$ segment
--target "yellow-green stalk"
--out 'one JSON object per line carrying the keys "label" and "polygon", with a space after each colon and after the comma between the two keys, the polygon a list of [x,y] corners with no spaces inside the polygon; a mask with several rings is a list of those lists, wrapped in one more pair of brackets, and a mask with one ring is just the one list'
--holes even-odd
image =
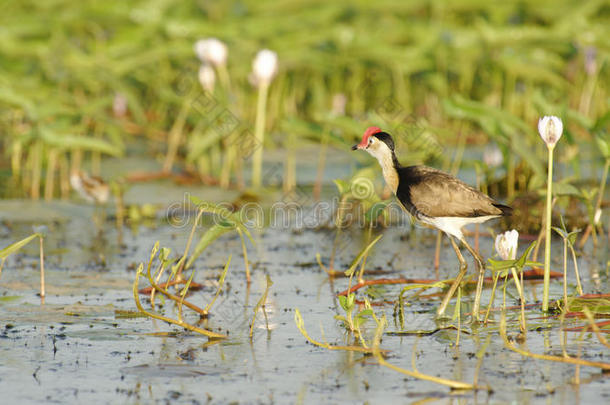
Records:
{"label": "yellow-green stalk", "polygon": [[545,116],[538,121],[538,130],[541,137],[547,146],[548,152],[547,192],[546,201],[545,220],[545,251],[544,274],[543,295],[542,312],[548,311],[550,276],[551,242],[552,210],[552,191],[553,169],[553,152],[556,144],[562,135],[563,127],[562,121],[558,117],[552,116]]}
{"label": "yellow-green stalk", "polygon": [[255,128],[256,150],[254,151],[252,165],[252,187],[259,188],[262,184],[262,174],[263,152],[264,134],[266,119],[266,109],[269,86],[277,71],[277,65],[278,61],[276,52],[266,49],[262,49],[256,56],[253,62],[253,66],[252,78],[255,84],[258,88],[258,96]]}
{"label": "yellow-green stalk", "polygon": [[255,129],[256,149],[253,154],[252,167],[252,186],[256,188],[260,187],[262,185],[262,181],[261,177],[262,173],[263,149],[265,123],[266,119],[266,107],[269,84],[267,83],[263,83],[259,86],[258,93],[257,110],[256,114]]}

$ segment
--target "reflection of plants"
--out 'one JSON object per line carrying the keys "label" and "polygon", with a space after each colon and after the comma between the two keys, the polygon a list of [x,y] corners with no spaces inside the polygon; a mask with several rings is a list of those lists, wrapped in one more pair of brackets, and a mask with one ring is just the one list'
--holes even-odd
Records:
{"label": "reflection of plants", "polygon": [[361,352],[367,353],[371,353],[372,349],[366,347],[360,346],[350,346],[330,345],[329,343],[317,341],[311,338],[305,328],[303,319],[298,308],[295,311],[295,322],[297,327],[302,334],[308,341],[316,346],[324,348],[330,350],[339,350]]}
{"label": "reflection of plants", "polygon": [[267,273],[266,278],[266,286],[264,291],[261,297],[255,306],[254,311],[253,317],[250,325],[250,329],[249,336],[252,341],[254,331],[254,327],[257,313],[262,309],[263,314],[265,318],[265,323],[267,330],[269,330],[268,317],[267,319],[266,304],[269,290],[273,283],[269,275]]}
{"label": "reflection of plants", "polygon": [[447,285],[445,281],[441,281],[430,284],[424,284],[416,283],[410,284],[402,288],[395,303],[394,313],[398,318],[399,325],[401,330],[404,330],[405,326],[405,294],[410,291],[414,289],[420,289],[416,296],[427,289],[432,288],[443,288]]}
{"label": "reflection of plants", "polygon": [[[386,361],[384,356],[388,351],[381,348],[381,340],[387,325],[387,321],[384,314],[381,318],[376,316],[369,303],[367,310],[370,310],[370,316],[375,322],[376,326],[374,335],[368,344],[361,338],[362,346],[351,346],[331,345],[325,342],[320,342],[312,339],[306,330],[304,325],[304,321],[298,309],[295,309],[295,322],[298,329],[308,341],[316,346],[329,350],[337,350],[361,352],[373,354],[380,365],[414,378],[429,381],[455,389],[467,390],[474,389],[475,385],[442,378],[422,373],[417,370],[415,366],[415,361],[413,357],[413,371],[407,370],[394,365]],[[415,347],[412,352],[415,353]]]}
{"label": "reflection of plants", "polygon": [[585,366],[595,367],[604,370],[610,370],[610,363],[592,361],[571,357],[566,354],[562,357],[558,356],[534,353],[515,346],[508,338],[506,330],[506,319],[503,312],[502,314],[500,325],[500,334],[506,347],[524,356],[537,359]]}
{"label": "reflection of plants", "polygon": [[[415,366],[415,357],[412,358],[412,363],[413,371],[399,367],[388,362],[384,357],[380,347],[381,339],[383,335],[384,331],[387,326],[387,321],[384,315],[381,319],[375,318],[377,325],[373,341],[372,349],[375,357],[382,366],[389,368],[400,373],[414,378],[432,382],[449,387],[452,389],[467,390],[471,390],[477,388],[472,384],[447,379],[426,374],[419,372]],[[415,353],[415,347],[412,352]]]}

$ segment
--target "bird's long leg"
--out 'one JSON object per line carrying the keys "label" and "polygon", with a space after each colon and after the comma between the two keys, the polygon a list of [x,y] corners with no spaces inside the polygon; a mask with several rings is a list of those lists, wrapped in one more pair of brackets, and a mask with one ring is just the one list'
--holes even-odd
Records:
{"label": "bird's long leg", "polygon": [[452,236],[448,235],[457,257],[460,263],[460,271],[458,275],[455,279],[449,290],[445,296],[440,306],[437,311],[437,318],[443,317],[445,311],[452,297],[459,286],[467,270],[467,263],[462,255],[460,250],[457,244]]}
{"label": "bird's long leg", "polygon": [[485,267],[482,257],[469,245],[464,237],[461,241],[467,249],[472,255],[475,260],[476,265],[479,273],[478,277],[476,290],[475,295],[475,300],[473,306],[473,320],[479,321],[480,306],[480,302],[481,298],[484,279]]}

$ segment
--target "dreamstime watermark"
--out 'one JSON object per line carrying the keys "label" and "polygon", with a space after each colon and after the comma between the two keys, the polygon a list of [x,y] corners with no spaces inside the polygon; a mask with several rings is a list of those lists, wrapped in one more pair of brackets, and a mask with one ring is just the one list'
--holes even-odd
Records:
{"label": "dreamstime watermark", "polygon": [[307,229],[315,230],[326,226],[336,219],[335,224],[338,228],[363,228],[395,225],[400,226],[412,224],[412,220],[396,202],[390,203],[385,209],[387,214],[367,219],[363,204],[356,200],[343,201],[338,197],[325,201],[319,201],[309,205],[303,205],[294,201],[284,200],[277,201],[269,206],[264,206],[257,202],[247,202],[238,211],[233,211],[233,205],[229,202],[214,204],[204,202],[197,204],[193,202],[189,193],[184,193],[182,201],[173,203],[167,208],[165,218],[172,227],[180,229],[191,226],[200,209],[207,213],[206,217],[214,225],[232,227],[235,220],[250,228],[268,228],[280,230]]}

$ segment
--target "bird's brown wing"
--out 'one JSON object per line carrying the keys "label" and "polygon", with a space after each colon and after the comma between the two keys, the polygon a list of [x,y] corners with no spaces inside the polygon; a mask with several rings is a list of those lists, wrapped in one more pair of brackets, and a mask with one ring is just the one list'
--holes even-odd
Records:
{"label": "bird's brown wing", "polygon": [[423,166],[412,166],[402,168],[401,179],[401,186],[396,195],[410,211],[432,217],[475,217],[493,215],[505,215],[510,208],[502,206],[489,197],[453,176],[436,169]]}

